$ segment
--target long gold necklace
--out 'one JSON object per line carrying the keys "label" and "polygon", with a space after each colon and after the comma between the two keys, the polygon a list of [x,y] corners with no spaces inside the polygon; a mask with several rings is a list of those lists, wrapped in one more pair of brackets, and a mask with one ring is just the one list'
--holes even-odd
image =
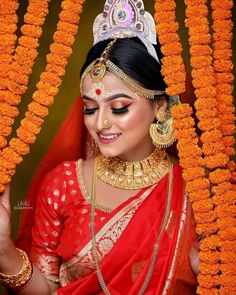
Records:
{"label": "long gold necklace", "polygon": [[[173,166],[169,159],[167,159],[168,163],[169,170],[168,185],[166,207],[165,213],[161,225],[161,229],[157,235],[153,248],[151,261],[145,278],[140,290],[139,289],[138,295],[143,295],[147,288],[149,284],[153,274],[155,265],[157,258],[159,247],[159,241],[165,229],[168,222],[169,215],[172,196],[173,171]],[[112,295],[108,289],[102,274],[99,262],[98,254],[96,248],[95,224],[95,214],[96,192],[96,188],[97,166],[97,159],[96,157],[94,164],[93,176],[92,183],[91,202],[90,223],[91,236],[92,250],[92,254],[94,261],[95,268],[99,283],[105,295]]]}
{"label": "long gold necklace", "polygon": [[150,186],[156,183],[168,172],[169,168],[169,164],[167,158],[166,150],[156,149],[149,156],[140,161],[128,161],[121,159],[117,157],[106,157],[100,154],[97,158],[97,176],[104,182],[109,184],[114,187],[124,189],[138,189]]}

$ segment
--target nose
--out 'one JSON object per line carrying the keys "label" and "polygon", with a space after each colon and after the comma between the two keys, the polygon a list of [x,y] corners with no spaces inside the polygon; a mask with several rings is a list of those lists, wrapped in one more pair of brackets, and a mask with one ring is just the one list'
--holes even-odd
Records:
{"label": "nose", "polygon": [[105,129],[110,129],[111,125],[112,126],[111,122],[109,118],[109,116],[105,110],[101,108],[100,108],[98,112],[96,123],[96,127],[98,131],[103,131]]}

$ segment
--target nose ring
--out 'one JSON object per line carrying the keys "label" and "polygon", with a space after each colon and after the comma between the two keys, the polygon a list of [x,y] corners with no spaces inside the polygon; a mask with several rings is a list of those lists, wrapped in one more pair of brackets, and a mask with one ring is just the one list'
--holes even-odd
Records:
{"label": "nose ring", "polygon": [[112,125],[112,124],[109,120],[105,119],[103,122],[103,129],[109,129]]}

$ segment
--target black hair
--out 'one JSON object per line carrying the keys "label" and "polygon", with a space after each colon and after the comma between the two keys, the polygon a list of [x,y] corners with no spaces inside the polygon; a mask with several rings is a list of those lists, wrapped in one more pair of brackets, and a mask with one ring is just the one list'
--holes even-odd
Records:
{"label": "black hair", "polygon": [[[160,63],[152,56],[148,52],[144,44],[136,37],[131,38],[117,39],[108,54],[108,59],[112,62],[126,74],[130,77],[139,82],[144,88],[154,90],[158,90],[165,91],[166,85],[160,71],[161,67]],[[100,57],[104,50],[111,40],[112,39],[101,41],[93,46],[88,53],[85,63],[82,67],[80,75],[83,73],[88,66],[90,64],[96,59]],[[159,60],[161,59],[160,46],[159,45],[155,46],[155,47]]]}

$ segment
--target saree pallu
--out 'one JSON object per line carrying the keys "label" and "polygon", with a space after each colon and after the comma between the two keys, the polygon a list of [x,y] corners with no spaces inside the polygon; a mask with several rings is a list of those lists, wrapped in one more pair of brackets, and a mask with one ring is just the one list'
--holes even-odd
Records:
{"label": "saree pallu", "polygon": [[[96,245],[102,273],[107,286],[112,295],[125,294],[138,294],[146,277],[152,258],[153,247],[158,235],[159,239],[157,258],[151,280],[144,294],[176,294],[187,295],[196,294],[196,280],[190,268],[189,252],[195,238],[194,227],[191,210],[185,192],[180,168],[177,164],[173,170],[173,181],[169,200],[167,201],[168,175],[164,176],[159,183],[152,187],[143,189],[137,194],[107,214],[105,222],[96,222]],[[60,295],[76,295],[103,294],[94,268],[91,250],[90,231],[87,225],[86,233],[81,243],[75,247],[62,237],[61,244],[57,249],[57,253],[63,257],[59,270],[59,275],[61,287],[56,291]],[[73,257],[65,255],[65,249],[73,249]],[[98,217],[101,211],[97,208],[96,213]],[[164,218],[167,222],[163,223]]]}

